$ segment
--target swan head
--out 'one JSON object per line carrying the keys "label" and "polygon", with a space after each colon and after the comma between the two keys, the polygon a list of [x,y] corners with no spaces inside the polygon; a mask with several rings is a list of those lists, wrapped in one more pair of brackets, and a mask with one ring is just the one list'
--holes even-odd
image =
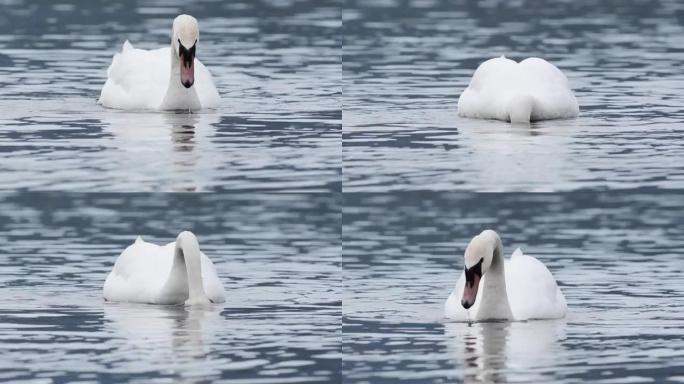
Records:
{"label": "swan head", "polygon": [[468,309],[475,303],[481,278],[490,268],[495,254],[500,246],[500,240],[496,232],[489,230],[485,230],[471,240],[466,249],[464,255],[464,270],[466,280],[461,303],[464,308]]}
{"label": "swan head", "polygon": [[172,39],[172,46],[176,57],[179,61],[180,65],[180,81],[185,88],[190,88],[194,83],[194,62],[197,46],[199,39],[198,21],[192,16],[183,14],[176,17],[173,22]]}

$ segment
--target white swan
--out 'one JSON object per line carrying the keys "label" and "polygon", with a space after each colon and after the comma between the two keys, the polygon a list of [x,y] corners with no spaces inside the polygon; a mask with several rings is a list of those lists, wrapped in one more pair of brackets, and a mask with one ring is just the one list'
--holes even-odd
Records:
{"label": "white swan", "polygon": [[117,260],[113,269],[107,277],[103,289],[104,298],[108,301],[148,303],[153,304],[182,304],[191,305],[224,302],[224,290],[212,262],[200,249],[197,239],[193,233],[186,231],[179,234],[175,242],[160,246],[143,241],[140,237],[131,245],[124,250]]}
{"label": "white swan", "polygon": [[465,251],[465,269],[445,304],[445,317],[456,320],[465,321],[507,320],[512,321],[535,319],[549,319],[564,318],[566,311],[566,301],[550,271],[538,259],[524,254],[518,248],[509,259],[504,261],[502,243],[497,233],[492,230],[486,230],[472,239]]}
{"label": "white swan", "polygon": [[98,102],[104,106],[118,109],[137,110],[187,110],[194,111],[206,108],[217,108],[220,98],[209,72],[206,68],[195,56],[199,41],[199,32],[197,20],[190,15],[179,15],[173,22],[170,47],[151,50],[136,49],[127,40],[124,44],[121,52],[115,54],[107,72],[108,78],[102,89]]}
{"label": "white swan", "polygon": [[458,102],[458,114],[463,117],[487,119],[495,119],[517,123],[529,123],[530,121],[576,117],[579,113],[579,106],[565,76],[557,67],[541,58],[528,58],[518,63],[503,56],[485,61],[477,68],[468,86],[461,95]]}

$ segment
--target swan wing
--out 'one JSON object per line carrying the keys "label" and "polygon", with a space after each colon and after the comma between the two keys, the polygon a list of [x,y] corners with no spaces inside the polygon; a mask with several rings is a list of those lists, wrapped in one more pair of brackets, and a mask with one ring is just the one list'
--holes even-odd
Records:
{"label": "swan wing", "polygon": [[195,59],[195,82],[194,86],[202,108],[218,108],[220,101],[220,97],[213,81],[212,75],[206,67],[197,59]]}
{"label": "swan wing", "polygon": [[465,284],[465,274],[462,272],[454,288],[451,293],[446,300],[445,305],[444,316],[452,320],[463,321],[468,321],[468,314],[466,309],[461,305],[460,301],[462,297]]}
{"label": "swan wing", "polygon": [[152,303],[163,286],[170,270],[172,258],[165,255],[163,248],[153,244],[145,242],[140,239],[125,249],[118,258],[104,285],[103,292],[104,298],[109,301],[144,302]]}
{"label": "swan wing", "polygon": [[122,109],[155,109],[160,105],[168,86],[168,81],[170,77],[170,47],[148,50],[134,48],[127,40],[123,46],[122,51],[114,55],[112,62],[107,72],[108,78],[103,88],[98,102],[107,107]]}
{"label": "swan wing", "polygon": [[207,297],[216,303],[225,302],[225,291],[216,271],[214,264],[204,253],[201,253],[201,263],[203,286]]}
{"label": "swan wing", "polygon": [[566,308],[565,298],[557,285],[555,278],[542,262],[532,256],[524,255],[521,251],[507,260],[505,266],[506,286],[509,302],[513,315],[516,320],[561,318],[565,316]]}
{"label": "swan wing", "polygon": [[524,60],[518,64],[520,73],[520,77],[526,81],[526,86],[529,94],[535,98],[535,105],[532,115],[532,120],[538,120],[573,117],[578,115],[579,111],[578,103],[569,85],[567,78],[556,66],[541,58],[532,57]]}

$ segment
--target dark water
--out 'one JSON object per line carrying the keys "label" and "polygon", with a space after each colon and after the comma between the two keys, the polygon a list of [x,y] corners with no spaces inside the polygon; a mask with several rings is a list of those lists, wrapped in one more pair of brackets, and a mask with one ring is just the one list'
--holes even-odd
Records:
{"label": "dark water", "polygon": [[[343,58],[344,103],[343,128],[343,376],[348,383],[447,382],[684,382],[684,265],[683,176],[684,58],[684,5],[674,1],[554,1],[475,2],[379,0],[345,2]],[[548,265],[568,300],[568,315],[564,320],[511,323],[462,324],[443,320],[443,305],[460,273],[464,249],[470,239],[487,227],[500,231],[507,256],[518,246]],[[457,100],[479,63],[502,54],[517,59],[540,55],[560,67],[568,77],[581,106],[578,119],[540,122],[525,128],[502,122],[464,119],[456,115]]]}
{"label": "dark water", "polygon": [[[0,150],[2,154],[3,189],[19,188],[91,191],[205,191],[262,190],[315,191],[339,190],[341,171],[340,51],[341,5],[335,1],[264,2],[174,1],[128,1],[104,3],[90,1],[60,2],[10,1],[0,13]],[[209,69],[222,97],[219,110],[195,114],[129,113],[107,110],[96,104],[111,58],[127,38],[137,47],[150,49],[169,45],[172,19],[182,11],[194,15],[200,22],[201,41],[197,56]]]}
{"label": "dark water", "polygon": [[[418,0],[414,1],[384,0],[380,1],[349,1],[345,3],[343,72],[344,82],[343,150],[344,164],[343,183],[345,191],[361,192],[397,190],[540,191],[645,187],[684,188],[684,129],[681,122],[684,117],[684,73],[681,69],[684,56],[684,4],[676,1],[555,1],[471,2]],[[480,62],[502,54],[517,60],[531,56],[545,57],[565,72],[581,105],[579,119],[540,122],[524,128],[511,127],[508,123],[466,119],[456,116],[457,99]]]}
{"label": "dark water", "polygon": [[[0,366],[0,381],[218,382],[266,383],[333,382],[562,382],[567,383],[684,382],[684,140],[684,38],[684,4],[676,1],[493,1],[385,0],[361,1],[120,1],[116,3],[0,0],[0,177]],[[555,321],[467,324],[444,321],[443,304],[460,273],[463,249],[472,236],[489,227],[500,231],[507,256],[517,245],[549,266],[569,302],[568,317]],[[193,114],[124,112],[105,109],[96,104],[111,58],[126,38],[142,49],[168,45],[171,19],[183,11],[200,20],[201,40],[197,56],[211,71],[222,98],[220,109]],[[154,243],[170,242],[182,230],[193,229],[227,289],[227,302],[210,310],[102,303],[101,287],[118,254],[139,235]],[[532,123],[529,127],[457,117],[456,102],[479,62],[503,54],[515,59],[538,55],[557,65],[568,77],[581,106],[579,119]]]}
{"label": "dark water", "polygon": [[[684,267],[681,250],[684,246],[684,220],[681,213],[684,200],[681,193],[650,190],[634,190],[618,192],[580,192],[544,194],[489,194],[408,192],[388,194],[344,193],[343,240],[344,291],[343,296],[343,375],[347,382],[521,382],[682,382],[684,367]],[[510,323],[452,323],[443,319],[443,305],[463,268],[463,250],[472,236],[487,228],[495,228],[501,234],[506,258],[517,246],[545,263],[555,276],[568,302],[568,316],[563,320]]]}
{"label": "dark water", "polygon": [[[248,383],[271,382],[340,382],[341,339],[340,218],[339,195],[305,194],[262,195],[256,194],[223,196],[214,194],[95,194],[25,193],[0,195],[0,351],[0,381],[13,380],[143,382],[214,382],[220,379]],[[174,240],[179,230],[190,229],[198,234],[202,250],[211,258],[226,289],[226,302],[204,311],[179,307],[103,303],[102,284],[120,252],[141,233],[147,241],[163,244]]]}

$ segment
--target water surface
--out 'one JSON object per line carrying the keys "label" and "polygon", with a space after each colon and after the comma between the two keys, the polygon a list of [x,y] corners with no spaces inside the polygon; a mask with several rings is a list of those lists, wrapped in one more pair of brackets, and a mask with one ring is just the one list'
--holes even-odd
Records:
{"label": "water surface", "polygon": [[[340,47],[341,5],[334,1],[267,2],[167,1],[123,1],[105,5],[91,1],[61,2],[16,0],[3,7],[0,24],[0,146],[4,189],[28,188],[33,189],[96,191],[193,191],[248,190],[327,191],[339,189],[341,172]],[[169,45],[172,19],[184,11],[199,19],[201,40],[197,56],[210,70],[222,98],[219,109],[196,114],[152,113],[130,113],[106,109],[96,104],[111,58],[127,38],[138,48],[151,49]]]}
{"label": "water surface", "polygon": [[[684,378],[684,274],[681,251],[684,246],[684,221],[681,214],[684,201],[681,194],[646,189],[617,192],[580,192],[544,194],[512,193],[490,194],[409,192],[386,194],[345,193],[343,225],[343,376],[348,383],[419,382],[560,382],[564,383],[603,382],[681,382]],[[563,320],[510,323],[456,323],[443,319],[443,305],[462,271],[464,249],[471,238],[487,227],[499,231],[507,258],[517,246],[540,260],[552,271],[567,300],[569,313]]]}
{"label": "water surface", "polygon": [[[680,68],[684,58],[683,4],[675,1],[596,2],[592,1],[516,2],[409,1],[381,0],[345,2],[343,62],[344,102],[343,130],[344,190],[358,192],[398,190],[556,191],[560,190],[652,187],[684,188],[684,147],[682,143],[684,110],[684,74]],[[457,99],[480,62],[502,55],[518,60],[532,56],[543,57],[564,70],[580,103],[580,118],[540,122],[527,127],[516,127],[504,122],[465,119],[457,116]]]}
{"label": "water surface", "polygon": [[[0,379],[9,381],[98,382],[236,382],[247,383],[340,382],[341,336],[340,223],[339,196],[319,194],[233,194],[227,197],[216,194],[97,194],[25,193],[0,195],[0,337]],[[173,306],[105,303],[102,298],[102,285],[120,252],[140,235],[147,241],[161,245],[174,240],[178,232],[188,229],[197,233],[202,251],[212,259],[227,292],[226,302],[204,310]]]}

